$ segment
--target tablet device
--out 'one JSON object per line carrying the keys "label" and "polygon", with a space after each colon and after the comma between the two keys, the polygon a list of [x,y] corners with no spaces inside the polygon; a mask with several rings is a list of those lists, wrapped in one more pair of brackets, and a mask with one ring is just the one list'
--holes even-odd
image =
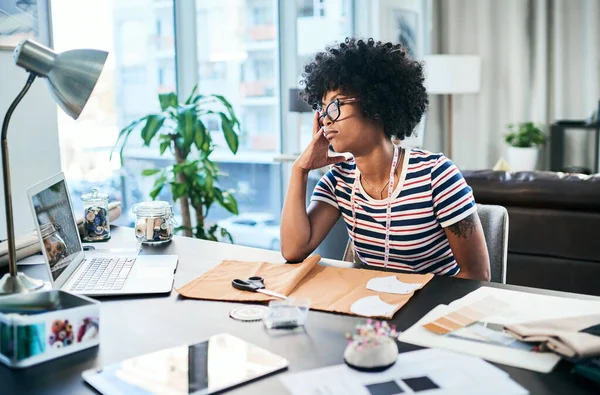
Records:
{"label": "tablet device", "polygon": [[191,345],[185,345],[163,350],[133,358],[97,369],[86,370],[82,375],[86,382],[104,395],[129,394],[141,395],[154,394],[186,395],[190,394],[199,395],[212,394],[259,378],[286,369],[289,364],[288,360],[236,337],[226,334],[217,334],[204,342]]}

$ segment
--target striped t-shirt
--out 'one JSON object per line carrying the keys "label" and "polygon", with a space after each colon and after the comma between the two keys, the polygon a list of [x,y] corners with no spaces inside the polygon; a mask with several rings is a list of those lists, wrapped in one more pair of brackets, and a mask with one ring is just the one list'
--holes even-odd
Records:
{"label": "striped t-shirt", "polygon": [[[404,158],[398,183],[392,194],[388,267],[420,273],[433,273],[453,276],[459,272],[459,267],[455,260],[445,233],[443,229],[463,219],[477,210],[471,189],[456,166],[442,154],[436,154],[422,150],[405,148]],[[356,254],[365,265],[384,266],[387,199],[378,200],[369,196],[358,181],[355,196],[356,227],[354,243]],[[355,179],[360,175],[354,159],[334,165],[321,179],[313,192],[311,200],[323,201],[339,209],[345,221],[351,238],[353,220],[351,202],[352,189]]]}

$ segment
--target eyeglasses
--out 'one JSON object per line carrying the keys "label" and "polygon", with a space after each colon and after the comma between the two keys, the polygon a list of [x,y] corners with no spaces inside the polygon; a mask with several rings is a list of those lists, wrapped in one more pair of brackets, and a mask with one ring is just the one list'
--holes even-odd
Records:
{"label": "eyeglasses", "polygon": [[350,103],[356,102],[359,100],[355,98],[349,98],[345,99],[336,99],[327,105],[324,112],[321,112],[321,115],[319,117],[319,124],[324,127],[324,118],[327,116],[332,123],[338,120],[341,114],[340,107],[345,104]]}

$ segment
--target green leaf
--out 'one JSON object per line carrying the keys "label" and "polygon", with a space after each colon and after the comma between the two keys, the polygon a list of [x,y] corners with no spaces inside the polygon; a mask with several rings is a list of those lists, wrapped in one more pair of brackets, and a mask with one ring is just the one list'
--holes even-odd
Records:
{"label": "green leaf", "polygon": [[182,158],[186,159],[190,151],[189,149],[190,147],[189,146],[185,146],[183,142],[183,138],[179,137],[178,136],[175,140],[175,145],[177,149],[180,153]]}
{"label": "green leaf", "polygon": [[176,174],[183,172],[185,168],[185,163],[181,163],[173,165],[173,172]]}
{"label": "green leaf", "polygon": [[196,174],[198,161],[197,160],[190,162],[186,163],[186,165],[183,170],[184,173],[187,179],[190,180],[194,178]]}
{"label": "green leaf", "polygon": [[196,181],[199,186],[203,189],[206,184],[206,178],[204,174],[202,174],[198,173],[196,177]]}
{"label": "green leaf", "polygon": [[206,189],[210,191],[211,190],[213,189],[214,179],[211,173],[210,172],[206,172],[205,177],[205,181]]}
{"label": "green leaf", "polygon": [[235,115],[233,108],[233,106],[228,102],[226,98],[221,95],[218,95],[214,94],[216,95],[211,95],[216,98],[225,106],[228,111],[229,115],[232,120],[234,125],[236,124],[239,125],[239,121]]}
{"label": "green leaf", "polygon": [[167,175],[164,169],[161,175],[161,176],[156,179],[154,183],[153,188],[150,193],[150,196],[154,201],[156,198],[160,193],[165,185],[167,181]]}
{"label": "green leaf", "polygon": [[161,129],[166,118],[164,114],[154,114],[147,117],[146,123],[143,128],[141,132],[141,136],[146,146],[150,146],[149,145],[151,141],[159,130]]}
{"label": "green leaf", "polygon": [[200,152],[203,148],[204,143],[208,137],[207,134],[206,128],[202,121],[198,119],[197,121],[195,133],[195,144],[197,148]]}
{"label": "green leaf", "polygon": [[512,124],[508,124],[507,126],[511,133],[505,134],[505,141],[510,145],[516,147],[531,147],[539,145],[543,145],[546,141],[546,137],[544,133],[545,125],[537,125],[532,122],[523,122],[516,125]]}
{"label": "green leaf", "polygon": [[233,214],[239,214],[239,212],[237,202],[233,195],[229,192],[227,191],[223,191],[222,194],[222,203],[220,202],[223,207],[228,211]]}
{"label": "green leaf", "polygon": [[[183,139],[183,143],[185,147],[189,147],[194,141],[194,133],[197,126],[197,113],[195,105],[187,105],[187,106],[179,108],[178,113],[178,130]],[[187,149],[189,153],[189,148]]]}
{"label": "green leaf", "polygon": [[164,184],[161,184],[161,185],[154,187],[149,194],[152,200],[155,200],[162,190],[164,186]]}
{"label": "green leaf", "polygon": [[230,243],[232,243],[233,245],[234,241],[232,236],[225,228],[221,228],[221,234],[222,240],[229,239]]}
{"label": "green leaf", "polygon": [[222,127],[226,141],[230,149],[234,154],[237,153],[239,142],[238,136],[233,129],[233,125],[230,120],[224,113],[219,113],[221,118],[222,123]]}
{"label": "green leaf", "polygon": [[187,185],[181,183],[173,182],[171,184],[171,189],[173,197],[173,200],[176,201],[187,193]]}
{"label": "green leaf", "polygon": [[160,143],[160,155],[163,155],[166,150],[170,145],[170,141],[164,141]]}
{"label": "green leaf", "polygon": [[220,173],[218,168],[217,167],[216,163],[211,160],[205,157],[202,161],[205,171],[217,178]]}
{"label": "green leaf", "polygon": [[161,169],[146,169],[142,171],[142,176],[149,176],[154,175],[162,171]]}
{"label": "green leaf", "polygon": [[198,84],[196,84],[193,88],[193,89],[188,98],[185,102],[186,106],[188,104],[192,104],[194,101],[195,96],[196,98],[196,93],[198,88]]}
{"label": "green leaf", "polygon": [[174,108],[178,107],[178,99],[176,94],[172,92],[171,93],[161,94],[159,94],[159,100],[161,107],[161,111],[165,111],[166,109],[170,107],[174,107]]}
{"label": "green leaf", "polygon": [[215,241],[219,241],[218,240],[216,236],[215,233],[218,228],[218,225],[214,224],[216,225],[212,225],[208,230],[205,235],[207,240]]}
{"label": "green leaf", "polygon": [[120,157],[122,163],[122,156],[124,148],[128,139],[129,135],[139,123],[143,122],[148,117],[144,117],[139,119],[132,122],[120,131],[117,141],[112,149],[110,154],[109,159],[111,159],[115,149],[119,144],[120,138],[124,137],[122,144],[121,142]]}

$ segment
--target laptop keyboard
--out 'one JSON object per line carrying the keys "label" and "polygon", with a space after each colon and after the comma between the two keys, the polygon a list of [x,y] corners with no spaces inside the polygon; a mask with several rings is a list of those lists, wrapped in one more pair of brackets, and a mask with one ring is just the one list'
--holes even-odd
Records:
{"label": "laptop keyboard", "polygon": [[83,292],[90,291],[98,291],[121,290],[125,284],[136,258],[118,257],[112,258],[95,258],[91,259],[90,263],[86,270],[82,273],[72,286],[70,290]]}

